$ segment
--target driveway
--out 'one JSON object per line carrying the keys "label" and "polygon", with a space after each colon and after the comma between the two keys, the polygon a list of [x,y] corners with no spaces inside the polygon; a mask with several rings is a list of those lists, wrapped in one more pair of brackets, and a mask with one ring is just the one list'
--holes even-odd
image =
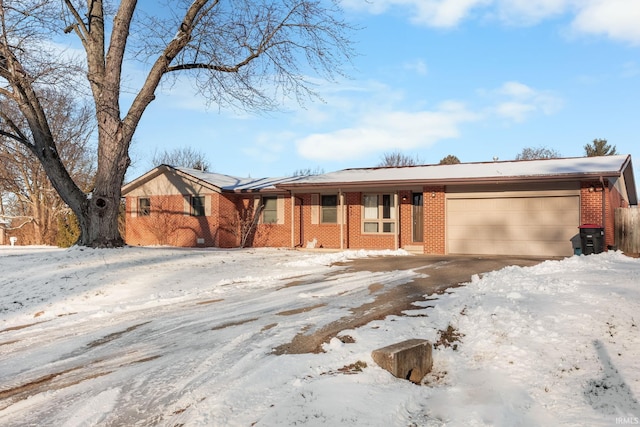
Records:
{"label": "driveway", "polygon": [[[252,425],[258,423],[273,425],[319,422],[314,402],[328,402],[319,414],[333,413],[344,392],[359,402],[370,400],[372,391],[386,401],[402,396],[391,405],[395,413],[414,405],[417,394],[403,395],[406,386],[370,384],[370,389],[337,377],[352,371],[345,353],[334,348],[326,353],[275,358],[272,354],[322,352],[322,344],[336,337],[367,353],[397,336],[393,321],[382,330],[362,330],[359,336],[353,329],[414,307],[410,304],[469,280],[471,276],[513,265],[534,265],[542,260],[533,258],[402,256],[353,259],[338,252],[325,256],[271,248],[242,250],[199,250],[179,248],[128,248],[115,250],[39,249],[0,257],[0,384],[0,418],[3,425]],[[342,414],[354,417],[359,404],[343,409],[325,425],[338,425]],[[351,260],[340,265],[329,265],[332,260]],[[424,419],[418,405],[415,420]],[[402,425],[415,424],[404,418]]]}
{"label": "driveway", "polygon": [[289,343],[283,344],[275,349],[275,354],[297,354],[322,351],[322,344],[328,342],[341,331],[362,326],[372,321],[382,319],[390,315],[403,315],[403,311],[416,308],[414,302],[423,300],[430,295],[439,294],[448,289],[470,281],[472,276],[502,269],[507,266],[533,266],[546,260],[540,257],[456,256],[414,255],[412,256],[400,256],[361,258],[342,264],[350,271],[369,271],[374,272],[412,270],[425,275],[401,286],[387,287],[381,284],[370,286],[370,292],[375,296],[375,300],[351,310],[351,314],[327,325],[311,334],[300,333]]}

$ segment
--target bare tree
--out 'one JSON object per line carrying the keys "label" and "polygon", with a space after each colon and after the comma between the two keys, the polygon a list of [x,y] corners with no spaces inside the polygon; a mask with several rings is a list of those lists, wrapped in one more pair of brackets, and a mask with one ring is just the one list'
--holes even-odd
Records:
{"label": "bare tree", "polygon": [[[167,0],[162,6],[130,0],[108,3],[103,0],[0,0],[0,97],[16,106],[29,124],[29,134],[24,132],[0,111],[0,134],[23,144],[37,157],[56,190],[77,216],[81,233],[78,244],[95,247],[121,246],[123,242],[118,226],[121,186],[130,161],[129,150],[134,133],[145,111],[153,100],[159,85],[170,77],[187,76],[199,93],[220,107],[233,106],[250,110],[273,108],[282,97],[292,97],[300,101],[315,96],[309,77],[314,74],[331,79],[341,72],[341,64],[353,55],[348,34],[353,28],[342,19],[338,0],[239,0],[232,2],[213,0]],[[93,188],[88,194],[74,182],[60,157],[48,114],[42,105],[42,89],[47,86],[63,87],[70,92],[87,86],[78,85],[79,76],[86,77],[98,127],[97,164]],[[146,74],[140,86],[132,89],[132,100],[127,109],[122,111],[123,64],[136,60],[145,62]],[[61,54],[52,47],[63,34],[74,34],[80,42],[84,53],[80,62]]]}
{"label": "bare tree", "polygon": [[396,151],[386,152],[382,154],[380,162],[376,165],[379,167],[390,167],[413,166],[422,163],[422,160],[417,155],[414,157],[404,154],[398,150],[394,150]]}
{"label": "bare tree", "polygon": [[324,169],[323,169],[318,166],[314,167],[316,168],[306,168],[298,169],[293,172],[291,176],[296,177],[312,176],[324,174]]}
{"label": "bare tree", "polygon": [[[12,226],[20,230],[21,241],[34,244],[56,244],[59,227],[58,221],[73,221],[67,217],[73,215],[52,186],[42,166],[31,151],[17,141],[0,134],[0,189],[10,196],[11,214],[14,220]],[[77,105],[65,94],[46,89],[43,93],[42,103],[43,108],[50,117],[51,131],[57,141],[58,155],[76,184],[86,191],[91,187],[91,181],[95,163],[90,151],[90,136],[93,130],[92,112],[87,106]],[[4,102],[0,99],[0,109],[23,134],[29,133],[29,127],[24,118],[12,105]]]}
{"label": "bare tree", "polygon": [[461,163],[461,162],[457,156],[453,155],[448,155],[444,157],[444,158],[440,160],[439,164],[442,165],[448,165],[457,164]]}
{"label": "bare tree", "polygon": [[557,158],[561,157],[560,153],[556,150],[551,148],[543,147],[532,148],[530,147],[526,147],[516,156],[515,160],[526,160],[549,159]]}
{"label": "bare tree", "polygon": [[616,147],[609,144],[606,139],[594,139],[592,143],[584,146],[585,151],[585,155],[588,157],[602,156],[617,155]]}
{"label": "bare tree", "polygon": [[255,236],[260,216],[264,207],[259,198],[250,197],[241,199],[235,203],[236,207],[232,216],[225,216],[222,228],[227,232],[233,235],[241,248],[251,245]]}
{"label": "bare tree", "polygon": [[165,150],[160,153],[155,153],[152,160],[154,166],[165,164],[177,167],[183,167],[201,170],[206,172],[210,170],[211,166],[204,153],[193,148],[189,147],[181,147],[169,151]]}

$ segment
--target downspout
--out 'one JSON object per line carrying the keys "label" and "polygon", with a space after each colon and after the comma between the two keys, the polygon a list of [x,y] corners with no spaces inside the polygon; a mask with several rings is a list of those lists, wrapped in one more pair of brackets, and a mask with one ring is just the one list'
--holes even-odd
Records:
{"label": "downspout", "polygon": [[300,202],[300,220],[299,218],[300,223],[299,226],[300,234],[298,246],[303,248],[303,241],[304,237],[303,228],[304,228],[303,213],[304,199],[300,197],[295,197],[296,200],[297,198]]}
{"label": "downspout", "polygon": [[344,203],[343,196],[344,196],[340,188],[339,191],[339,195],[338,193],[340,209],[339,211],[340,213],[340,249],[343,250],[344,248],[344,227],[345,223],[344,216]]}
{"label": "downspout", "polygon": [[296,199],[294,194],[292,190],[291,195],[291,237],[290,235],[291,248],[295,248],[295,199]]}

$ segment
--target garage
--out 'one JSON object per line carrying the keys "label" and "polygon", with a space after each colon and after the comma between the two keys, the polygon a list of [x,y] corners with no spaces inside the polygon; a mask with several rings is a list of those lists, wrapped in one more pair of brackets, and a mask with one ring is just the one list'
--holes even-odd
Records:
{"label": "garage", "polygon": [[578,232],[580,221],[580,201],[579,190],[566,189],[537,192],[525,191],[471,192],[453,191],[447,194],[446,207],[446,228],[447,250],[449,254],[516,255],[547,256],[570,256],[573,252],[571,240]]}

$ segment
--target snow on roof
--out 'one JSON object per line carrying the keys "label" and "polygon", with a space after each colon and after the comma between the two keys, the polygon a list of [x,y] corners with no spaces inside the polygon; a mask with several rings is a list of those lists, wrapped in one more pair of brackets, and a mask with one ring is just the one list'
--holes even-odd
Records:
{"label": "snow on roof", "polygon": [[228,175],[203,171],[189,168],[177,167],[176,170],[189,175],[199,180],[215,186],[224,191],[245,192],[268,190],[276,190],[276,185],[286,183],[300,179],[300,177],[287,177],[265,178],[241,178]]}
{"label": "snow on roof", "polygon": [[630,159],[627,155],[609,156],[553,159],[544,160],[510,161],[475,163],[464,163],[452,165],[432,165],[397,167],[387,167],[348,169],[320,175],[305,177],[294,182],[287,183],[281,187],[325,186],[343,184],[363,184],[383,182],[392,183],[407,181],[444,181],[448,182],[489,179],[501,180],[505,179],[530,178],[547,178],[567,176],[619,176]]}

